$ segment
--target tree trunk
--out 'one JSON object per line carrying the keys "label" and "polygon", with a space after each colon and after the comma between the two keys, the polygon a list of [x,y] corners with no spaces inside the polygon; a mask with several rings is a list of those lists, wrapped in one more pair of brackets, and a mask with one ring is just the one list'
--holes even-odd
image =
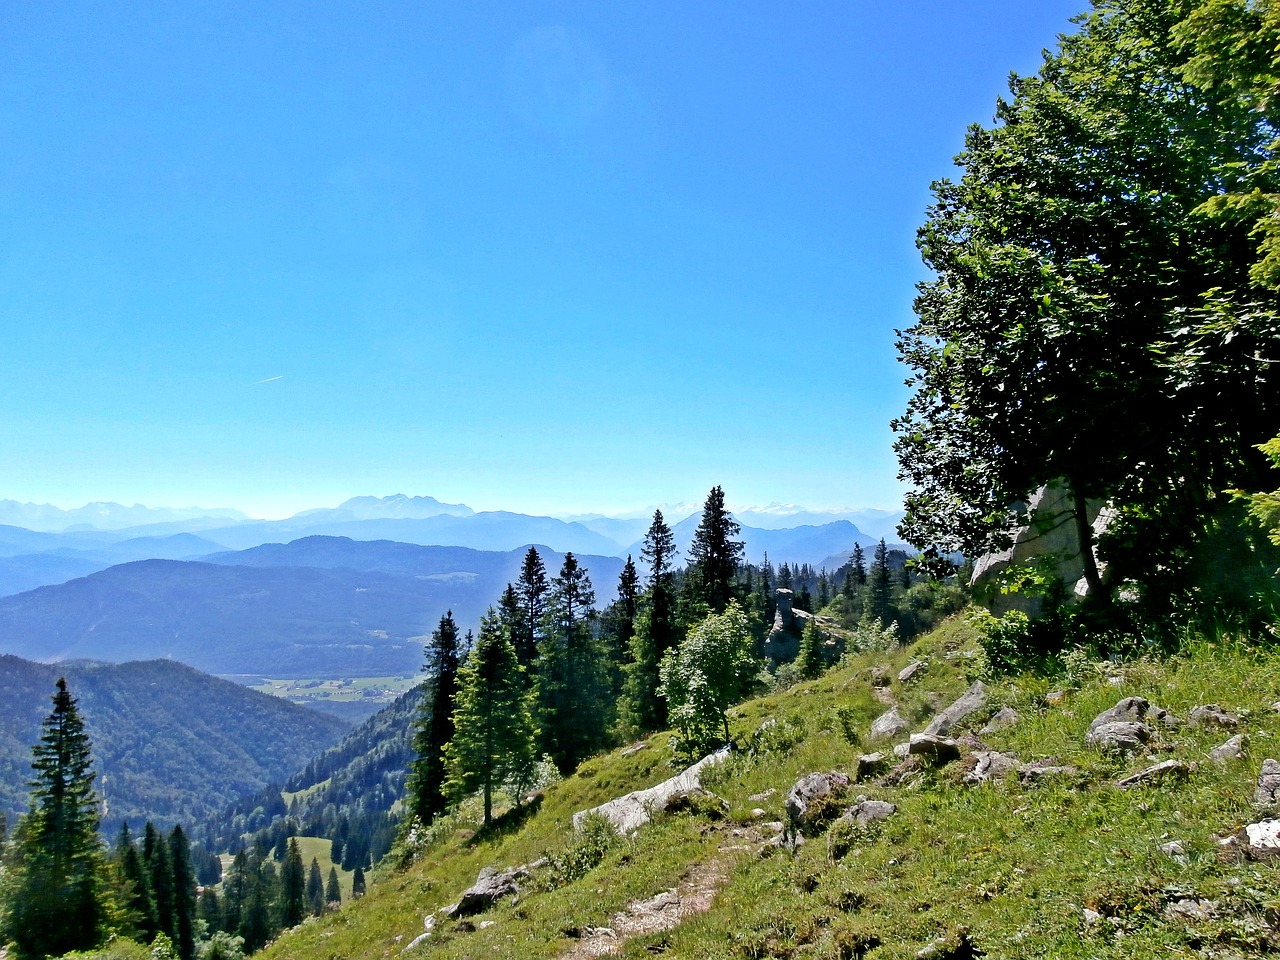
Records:
{"label": "tree trunk", "polygon": [[1075,522],[1084,578],[1089,589],[1089,595],[1095,602],[1106,603],[1107,593],[1100,576],[1095,557],[1093,530],[1088,518],[1087,499],[1074,482],[1071,488],[1073,500]]}

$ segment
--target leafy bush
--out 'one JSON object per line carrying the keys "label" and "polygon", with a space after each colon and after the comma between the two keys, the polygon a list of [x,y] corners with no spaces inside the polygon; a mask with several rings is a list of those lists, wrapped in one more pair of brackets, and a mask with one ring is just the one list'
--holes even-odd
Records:
{"label": "leafy bush", "polygon": [[1032,665],[1039,658],[1031,640],[1031,622],[1027,615],[1019,611],[1011,611],[998,618],[986,611],[978,611],[973,614],[975,624],[979,630],[979,641],[987,662],[987,670],[991,676],[997,677],[1018,672]]}
{"label": "leafy bush", "polygon": [[561,853],[550,857],[547,867],[541,877],[540,886],[549,891],[576,881],[600,864],[609,851],[620,844],[621,839],[610,821],[596,813],[584,818],[579,828],[577,841]]}

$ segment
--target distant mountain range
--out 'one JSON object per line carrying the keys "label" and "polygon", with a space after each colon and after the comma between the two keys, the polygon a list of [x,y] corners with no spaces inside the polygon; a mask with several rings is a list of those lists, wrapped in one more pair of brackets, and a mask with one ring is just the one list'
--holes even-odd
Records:
{"label": "distant mountain range", "polygon": [[11,656],[0,656],[0,809],[13,825],[16,814],[26,810],[32,746],[38,738],[41,721],[48,715],[56,678],[66,676],[71,694],[78,699],[99,775],[97,786],[107,803],[107,835],[124,819],[139,828],[147,818],[166,824],[199,822],[243,794],[254,792],[271,782],[281,783],[317,754],[338,742],[350,727],[342,721],[208,675],[170,660],[113,664],[82,662],[46,665]]}
{"label": "distant mountain range", "polygon": [[[463,629],[477,625],[482,612],[497,599],[507,582],[516,579],[525,549],[500,553],[390,542],[311,537],[285,545],[273,544],[196,561],[147,560],[117,565],[68,582],[0,599],[0,651],[35,660],[95,659],[114,662],[169,657],[213,674],[286,678],[414,676],[422,665],[422,641],[450,608]],[[593,580],[600,604],[612,597],[623,562],[620,558],[583,555],[578,558]],[[564,555],[543,547],[540,551],[551,576],[559,569]]]}
{"label": "distant mountain range", "polygon": [[[384,540],[427,546],[463,547],[479,551],[509,552],[535,544],[583,555],[637,558],[651,517],[614,518],[590,516],[569,520],[499,511],[475,512],[465,505],[442,503],[432,497],[356,497],[334,508],[305,511],[283,521],[251,520],[233,511],[209,511],[179,520],[173,516],[199,511],[154,510],[138,505],[92,504],[71,512],[49,506],[0,501],[0,517],[21,517],[50,529],[0,524],[0,597],[80,578],[123,562],[148,559],[195,560],[216,554],[316,536],[343,537],[361,541]],[[775,505],[745,512],[739,517],[748,560],[758,563],[766,552],[773,561],[833,567],[857,542],[867,549],[900,514],[878,511],[851,511],[842,516]],[[668,516],[682,553],[686,552],[701,513],[695,511],[684,516]],[[109,525],[134,520],[147,521],[137,526],[89,528],[81,521],[96,517]]]}

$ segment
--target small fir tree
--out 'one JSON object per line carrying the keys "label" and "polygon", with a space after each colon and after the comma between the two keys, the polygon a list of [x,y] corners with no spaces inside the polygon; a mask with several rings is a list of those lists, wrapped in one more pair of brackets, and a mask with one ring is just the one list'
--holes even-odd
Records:
{"label": "small fir tree", "polygon": [[336,867],[331,867],[327,880],[325,891],[325,901],[328,906],[335,907],[340,904],[342,900],[340,884]]}

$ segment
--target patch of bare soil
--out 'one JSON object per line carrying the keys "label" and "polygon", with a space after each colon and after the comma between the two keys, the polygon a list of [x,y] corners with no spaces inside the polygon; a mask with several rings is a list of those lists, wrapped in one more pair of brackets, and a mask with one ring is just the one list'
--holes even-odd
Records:
{"label": "patch of bare soil", "polygon": [[734,866],[744,854],[758,849],[761,842],[758,830],[737,828],[711,859],[690,866],[675,886],[646,899],[633,902],[624,910],[614,915],[607,926],[583,928],[581,938],[560,956],[559,960],[584,960],[618,954],[626,941],[634,937],[662,932],[674,928],[686,917],[706,912],[710,909],[716,895],[727,882]]}

